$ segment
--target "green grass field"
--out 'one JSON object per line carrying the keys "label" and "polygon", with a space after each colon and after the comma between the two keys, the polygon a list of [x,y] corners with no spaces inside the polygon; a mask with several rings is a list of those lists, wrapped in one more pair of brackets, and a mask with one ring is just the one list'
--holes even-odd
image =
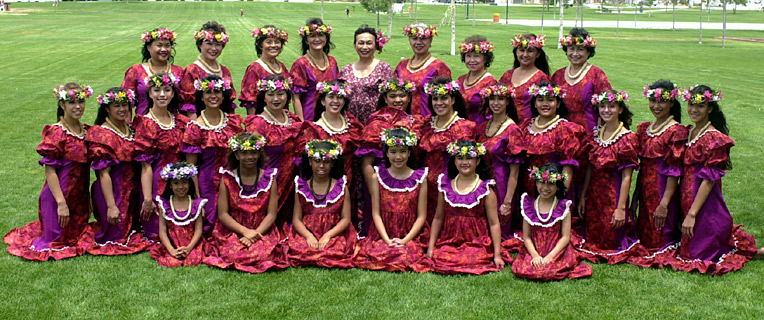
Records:
{"label": "green grass field", "polygon": [[[5,253],[6,244],[0,244],[0,318],[369,318],[658,318],[755,318],[764,311],[764,260],[753,261],[740,271],[717,277],[623,265],[595,265],[592,279],[546,283],[535,283],[518,279],[508,270],[483,276],[450,276],[304,268],[255,275],[200,267],[174,269],[160,268],[148,253],[116,257],[84,257],[40,263],[29,262]],[[280,58],[289,66],[300,55],[297,28],[306,18],[320,15],[320,4],[215,2],[195,3],[180,2],[66,3],[55,9],[48,3],[12,4],[17,15],[0,14],[0,29],[6,37],[0,70],[0,144],[4,156],[0,157],[0,234],[37,219],[37,199],[44,177],[35,151],[43,124],[55,122],[55,104],[50,89],[71,80],[92,85],[97,94],[121,83],[125,69],[140,61],[140,33],[162,25],[178,32],[176,64],[185,66],[197,57],[192,34],[204,21],[217,20],[225,25],[231,38],[220,60],[232,70],[237,88],[246,66],[256,58],[250,31],[253,27],[271,23],[291,32],[291,39]],[[600,44],[592,61],[607,73],[614,88],[629,91],[636,122],[650,120],[646,101],[640,98],[644,84],[665,77],[685,87],[703,82],[724,92],[723,106],[737,146],[731,150],[734,167],[724,179],[724,192],[736,223],[744,223],[748,232],[764,240],[764,216],[762,155],[764,83],[762,56],[764,44],[728,41],[726,48],[721,48],[721,30],[704,30],[704,44],[698,45],[698,31],[658,31],[622,29],[618,38],[613,29],[590,29]],[[463,6],[457,13],[457,41],[476,33],[485,35],[498,46],[491,72],[498,77],[513,63],[509,40],[516,32],[539,31],[531,28],[465,21]],[[326,22],[334,26],[333,42],[338,46],[332,53],[342,66],[357,59],[351,46],[353,30],[363,23],[376,24],[376,15],[365,13],[357,3],[351,19],[344,16],[345,4],[326,4]],[[394,66],[411,52],[400,30],[410,20],[406,15],[395,17],[394,36],[380,58]],[[457,56],[449,56],[449,28],[444,25],[431,53],[450,64],[454,77],[467,72]],[[553,70],[568,63],[561,50],[555,49],[556,29],[547,30],[550,43],[547,50]],[[419,5],[419,20],[435,24],[442,18],[444,7]],[[728,15],[728,22],[764,22],[764,12],[740,12]],[[540,7],[511,7],[511,18],[540,17]],[[729,37],[764,38],[764,32],[729,31]],[[478,14],[487,18],[505,8],[478,6]],[[91,98],[84,120],[92,124],[97,104]],[[697,21],[697,11],[677,13],[678,21]],[[671,14],[653,14],[651,18],[670,22]],[[586,11],[586,20],[608,18]],[[566,16],[572,20],[576,10],[567,9]],[[721,13],[714,11],[712,21],[721,20]],[[381,16],[386,31],[387,16]],[[242,7],[246,16],[238,17]]]}

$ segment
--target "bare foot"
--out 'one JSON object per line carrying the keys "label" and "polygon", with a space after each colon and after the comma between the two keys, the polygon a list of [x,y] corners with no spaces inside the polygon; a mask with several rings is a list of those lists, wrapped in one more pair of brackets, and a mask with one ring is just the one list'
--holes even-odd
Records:
{"label": "bare foot", "polygon": [[758,248],[755,258],[764,259],[764,247],[763,247],[759,249]]}

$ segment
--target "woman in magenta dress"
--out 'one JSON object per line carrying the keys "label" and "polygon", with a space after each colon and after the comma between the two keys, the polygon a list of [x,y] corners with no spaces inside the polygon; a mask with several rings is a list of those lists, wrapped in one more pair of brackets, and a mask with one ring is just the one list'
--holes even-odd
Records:
{"label": "woman in magenta dress", "polygon": [[85,100],[92,95],[92,89],[75,83],[68,83],[53,90],[57,101],[57,122],[52,125],[45,125],[42,134],[42,141],[37,148],[37,152],[43,157],[38,163],[44,167],[45,181],[39,197],[38,208],[39,219],[19,228],[15,228],[5,235],[3,240],[8,245],[7,250],[10,254],[34,261],[44,261],[52,258],[56,260],[83,255],[92,244],[93,233],[88,222],[90,215],[88,188],[90,175],[87,147],[85,140],[89,126],[79,122],[85,108]]}
{"label": "woman in magenta dress", "polygon": [[278,204],[278,213],[277,224],[280,228],[284,223],[291,224],[292,202],[294,198],[294,177],[296,173],[296,167],[293,162],[301,156],[302,151],[299,147],[302,125],[300,118],[288,110],[291,94],[289,83],[280,75],[271,75],[258,82],[258,95],[256,109],[256,115],[247,116],[244,122],[247,133],[262,132],[267,142],[264,150],[267,159],[264,169],[277,168]]}
{"label": "woman in magenta dress", "polygon": [[533,167],[531,173],[531,178],[536,181],[538,196],[535,200],[525,193],[521,196],[521,213],[523,217],[523,241],[524,245],[512,265],[512,270],[515,275],[521,278],[537,281],[544,281],[561,280],[566,278],[573,279],[588,277],[592,276],[592,267],[582,262],[583,258],[578,253],[573,246],[573,242],[580,243],[581,238],[571,233],[571,201],[565,199],[565,188],[564,181],[566,177],[560,165],[552,163],[545,163],[541,168]]}
{"label": "woman in magenta dress", "polygon": [[121,87],[125,90],[131,90],[137,94],[137,100],[136,115],[144,115],[148,112],[148,108],[150,98],[148,93],[149,89],[146,79],[159,73],[172,74],[178,79],[182,78],[184,71],[182,67],[174,64],[174,48],[176,35],[172,30],[164,28],[157,28],[142,35],[141,39],[143,43],[142,51],[142,63],[134,65],[127,69]]}
{"label": "woman in magenta dress", "polygon": [[428,186],[428,222],[431,222],[436,208],[438,196],[438,175],[446,172],[449,157],[446,148],[452,142],[463,139],[475,139],[475,123],[467,119],[466,105],[459,91],[458,83],[447,78],[437,77],[425,86],[429,99],[427,105],[432,115],[427,117],[422,126],[419,147],[423,155],[421,161],[424,167],[428,167],[430,172],[427,178]]}
{"label": "woman in magenta dress", "polygon": [[644,96],[649,99],[649,109],[655,117],[654,121],[640,123],[637,132],[639,144],[640,168],[637,179],[637,187],[635,197],[638,202],[639,212],[636,223],[637,234],[642,245],[652,252],[663,249],[680,241],[681,237],[680,225],[681,221],[680,193],[678,192],[678,180],[681,175],[684,148],[687,141],[688,131],[681,123],[681,105],[678,100],[682,89],[667,80],[659,80],[644,87]]}
{"label": "woman in magenta dress", "polygon": [[360,242],[359,251],[355,258],[356,267],[373,270],[399,271],[416,270],[415,266],[424,256],[424,250],[429,232],[424,228],[426,219],[427,186],[424,182],[428,173],[428,168],[413,169],[416,163],[412,154],[417,141],[415,134],[405,128],[385,129],[381,135],[386,156],[385,166],[375,166],[375,176],[378,185],[372,188],[372,213],[374,225],[365,239]]}
{"label": "woman in magenta dress", "polygon": [[384,46],[387,42],[387,38],[383,36],[382,31],[377,31],[373,28],[367,25],[363,25],[355,31],[354,40],[354,46],[359,58],[359,60],[345,66],[340,70],[339,78],[347,82],[353,89],[353,93],[347,106],[347,110],[358,119],[361,123],[365,123],[370,114],[376,111],[376,102],[379,97],[379,85],[384,82],[390,80],[393,76],[393,72],[389,64],[376,58],[375,51],[381,53]]}
{"label": "woman in magenta dress", "polygon": [[208,200],[201,198],[193,199],[189,194],[195,189],[192,178],[198,174],[198,170],[195,166],[182,162],[168,164],[161,169],[161,177],[165,182],[166,188],[161,196],[155,198],[159,208],[160,217],[159,222],[159,242],[150,247],[150,255],[162,266],[169,267],[192,266],[201,264],[204,256],[202,242],[204,206]]}
{"label": "woman in magenta dress", "polygon": [[300,27],[299,32],[302,42],[302,56],[293,63],[290,72],[293,83],[293,103],[295,114],[302,119],[308,121],[314,118],[314,113],[316,94],[315,87],[320,82],[330,82],[336,80],[339,74],[336,58],[327,54],[335,47],[331,40],[332,27],[324,24],[322,20],[317,18],[309,18],[304,26]]}
{"label": "woman in magenta dress", "polygon": [[631,257],[646,253],[644,247],[640,245],[637,237],[633,217],[628,206],[632,175],[633,171],[638,168],[639,142],[636,134],[629,130],[631,123],[632,114],[625,102],[628,101],[628,95],[623,91],[607,90],[601,94],[593,96],[591,103],[597,107],[600,121],[603,125],[596,126],[592,136],[587,139],[587,146],[590,164],[587,168],[582,191],[578,205],[579,212],[583,213],[584,221],[584,242],[580,248],[591,262],[605,260],[610,264],[624,262]]}
{"label": "woman in magenta dress", "polygon": [[591,96],[612,89],[606,74],[599,68],[589,63],[588,59],[594,57],[597,41],[593,39],[584,28],[573,28],[566,37],[560,39],[560,43],[570,63],[569,66],[557,70],[551,77],[551,81],[561,86],[566,93],[565,102],[568,107],[570,114],[569,120],[582,126],[590,133],[597,124],[598,114],[596,108],[591,102]]}
{"label": "woman in magenta dress", "polygon": [[501,255],[501,232],[498,216],[496,196],[492,188],[495,184],[490,167],[483,161],[486,150],[483,145],[469,140],[459,140],[448,145],[449,162],[447,174],[441,173],[438,178],[438,197],[436,210],[432,225],[427,254],[427,260],[423,260],[422,269],[447,274],[461,273],[476,274],[498,271],[504,268],[505,263]]}
{"label": "woman in magenta dress", "polygon": [[[232,84],[232,77],[229,69],[217,61],[229,38],[224,27],[216,21],[209,21],[203,25],[199,31],[194,32],[194,37],[197,48],[200,54],[196,61],[188,65],[185,69],[181,80],[180,87],[182,103],[181,107],[181,111],[187,114],[189,118],[196,119],[198,112],[196,101],[196,90],[194,84],[196,80],[204,78],[210,75],[215,75],[225,80],[230,83],[231,101],[235,100],[237,96],[236,91]],[[238,107],[232,103],[232,110]]]}
{"label": "woman in magenta dress", "polygon": [[219,193],[218,205],[219,223],[215,227],[208,243],[206,243],[204,264],[220,268],[234,268],[240,271],[252,273],[262,273],[269,269],[283,269],[288,267],[286,246],[282,241],[284,237],[281,231],[275,226],[278,204],[277,168],[264,169],[267,157],[263,149],[266,144],[265,138],[261,134],[245,132],[230,139],[230,153],[228,157],[228,168],[220,167],[219,172],[222,176]]}
{"label": "woman in magenta dress", "polygon": [[484,159],[493,170],[495,174],[497,198],[502,235],[502,240],[510,239],[513,235],[512,216],[517,203],[516,198],[520,165],[525,161],[522,147],[523,141],[523,135],[517,123],[517,114],[512,102],[511,92],[505,84],[499,83],[482,89],[479,95],[484,98],[484,103],[481,107],[482,113],[491,115],[490,120],[479,126],[476,131],[477,141],[483,144],[487,151],[487,155]]}
{"label": "woman in magenta dress", "polygon": [[467,37],[460,45],[461,59],[467,68],[469,72],[457,78],[460,85],[460,91],[467,105],[469,120],[474,121],[478,127],[489,119],[488,114],[482,113],[483,109],[483,98],[480,94],[481,90],[496,83],[496,79],[487,71],[494,59],[493,51],[494,47],[493,43],[487,41],[485,37],[478,35]]}
{"label": "woman in magenta dress", "polygon": [[228,151],[228,139],[244,131],[241,116],[233,113],[232,90],[230,82],[215,75],[210,75],[204,78],[195,81],[197,119],[189,122],[183,136],[182,152],[186,153],[186,160],[191,164],[198,166],[199,174],[194,182],[196,186],[195,197],[209,199],[204,209],[205,213],[204,232],[210,232],[216,223],[217,195],[221,177],[217,172],[218,168],[226,166]]}
{"label": "woman in magenta dress", "polygon": [[341,146],[333,140],[312,140],[305,147],[306,151],[301,160],[301,174],[295,177],[296,200],[294,206],[292,228],[289,232],[288,240],[290,265],[295,267],[312,265],[330,268],[354,268],[353,258],[356,245],[356,232],[351,222],[350,202],[347,183],[341,158],[343,153]]}
{"label": "woman in magenta dress", "polygon": [[86,139],[88,143],[88,155],[92,161],[91,167],[97,175],[91,190],[93,212],[96,219],[92,224],[95,235],[95,244],[87,251],[93,255],[117,255],[138,253],[147,249],[150,242],[140,234],[141,226],[134,223],[148,223],[148,218],[155,216],[150,214],[140,217],[140,202],[138,197],[140,176],[139,165],[135,160],[136,154],[133,129],[126,121],[132,104],[134,93],[117,88],[112,88],[98,98],[100,106],[93,126],[89,131]]}
{"label": "woman in magenta dress", "polygon": [[288,39],[288,33],[284,30],[271,25],[267,25],[260,28],[255,28],[252,32],[252,36],[256,39],[254,44],[258,58],[248,66],[242,80],[241,93],[239,100],[241,106],[246,108],[248,115],[253,115],[256,111],[257,98],[259,94],[258,87],[258,82],[270,75],[279,74],[285,79],[289,79],[289,71],[284,64],[277,59]]}
{"label": "woman in magenta dress", "polygon": [[397,77],[418,85],[417,90],[412,92],[410,114],[415,115],[420,115],[424,117],[431,115],[431,111],[428,107],[429,96],[423,89],[425,84],[429,83],[436,77],[440,77],[451,78],[451,72],[448,66],[443,61],[433,57],[430,51],[433,39],[433,37],[437,35],[438,31],[436,26],[428,26],[422,23],[415,23],[404,27],[403,34],[408,37],[410,45],[414,54],[412,58],[403,60],[397,65],[395,72]]}
{"label": "woman in magenta dress", "polygon": [[511,41],[514,57],[513,68],[505,72],[498,82],[505,83],[513,94],[514,105],[517,111],[519,122],[531,117],[531,110],[530,103],[531,97],[528,93],[528,89],[531,85],[545,81],[549,81],[549,67],[548,58],[543,49],[545,42],[545,37],[542,35],[537,35],[530,33],[526,33],[521,35],[516,35]]}

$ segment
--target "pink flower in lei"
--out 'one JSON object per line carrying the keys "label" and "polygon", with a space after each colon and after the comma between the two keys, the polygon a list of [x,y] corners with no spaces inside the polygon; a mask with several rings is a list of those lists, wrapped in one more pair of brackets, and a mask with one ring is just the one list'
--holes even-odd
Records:
{"label": "pink flower in lei", "polygon": [[460,49],[461,53],[476,52],[484,54],[494,51],[494,47],[493,43],[487,41],[483,41],[479,43],[480,44],[471,42],[469,43],[462,42],[460,45]]}
{"label": "pink flower in lei", "polygon": [[685,90],[682,95],[683,99],[687,102],[693,104],[698,104],[710,102],[717,102],[721,101],[722,97],[721,91],[709,91],[707,90],[701,93],[694,94],[690,92],[697,86],[690,86],[689,90]]}
{"label": "pink flower in lei", "polygon": [[571,46],[575,45],[578,46],[596,48],[598,42],[590,36],[585,37],[587,38],[578,37],[574,37],[570,34],[565,37],[560,39],[560,44],[563,46]]}
{"label": "pink flower in lei", "polygon": [[379,54],[380,53],[382,52],[384,46],[389,42],[388,38],[386,38],[381,30],[380,30],[376,32],[377,40],[377,45]]}
{"label": "pink flower in lei", "polygon": [[207,41],[212,41],[220,43],[224,45],[228,42],[229,38],[226,32],[216,33],[212,31],[203,30],[201,31],[196,31],[194,34],[194,39],[198,41],[201,39]]}
{"label": "pink flower in lei", "polygon": [[552,96],[560,98],[565,98],[565,90],[558,86],[554,85],[539,86],[536,84],[534,84],[529,87],[528,92],[532,97],[541,96]]}
{"label": "pink flower in lei", "polygon": [[211,92],[220,92],[230,90],[232,89],[231,82],[225,79],[213,80],[198,79],[194,81],[194,87],[196,91]]}
{"label": "pink flower in lei", "polygon": [[515,48],[532,48],[541,49],[544,47],[546,39],[545,36],[541,35],[536,36],[529,39],[522,38],[522,35],[516,35],[511,41],[512,46]]}
{"label": "pink flower in lei", "polygon": [[669,91],[665,89],[661,88],[650,89],[651,84],[649,84],[644,87],[643,92],[643,96],[649,99],[653,99],[657,101],[669,101],[677,99],[681,95],[683,90],[679,87],[674,84],[674,89]]}
{"label": "pink flower in lei", "polygon": [[503,85],[495,85],[497,84],[486,87],[480,90],[480,96],[485,99],[491,96],[500,96],[509,97],[513,96],[513,92],[511,92],[507,86]]}
{"label": "pink flower in lei", "polygon": [[257,82],[258,91],[286,91],[290,90],[291,85],[290,81],[272,80],[268,80],[262,79]]}
{"label": "pink flower in lei", "polygon": [[610,92],[604,92],[599,95],[593,95],[591,100],[592,104],[597,105],[605,101],[609,102],[611,104],[618,102],[625,102],[629,100],[628,94],[624,91],[620,91],[616,93]]}
{"label": "pink flower in lei", "polygon": [[321,25],[313,24],[309,26],[301,26],[298,30],[300,37],[304,37],[312,35],[318,35],[322,34],[329,35],[332,33],[332,29],[331,25]]}
{"label": "pink flower in lei", "polygon": [[352,92],[352,88],[346,84],[341,85],[336,83],[331,85],[325,82],[319,82],[316,86],[316,91],[320,93],[332,93],[338,96],[349,97]]}
{"label": "pink flower in lei", "polygon": [[168,40],[174,43],[176,38],[176,34],[171,29],[163,28],[160,28],[144,33],[141,37],[142,42],[149,43],[157,39],[162,40]]}
{"label": "pink flower in lei", "polygon": [[78,100],[82,100],[91,97],[93,93],[93,89],[89,86],[84,86],[81,91],[72,90],[66,91],[63,86],[60,85],[53,89],[55,97],[60,101],[69,101],[73,102]]}
{"label": "pink flower in lei", "polygon": [[97,98],[97,102],[100,104],[108,104],[112,102],[122,103],[126,102],[130,104],[131,106],[134,105],[135,99],[135,94],[133,90],[129,89],[128,90],[117,92],[108,92],[104,95],[99,95]]}
{"label": "pink flower in lei", "polygon": [[271,27],[265,27],[263,28],[256,28],[252,30],[252,37],[257,38],[264,36],[265,37],[270,37],[278,39],[283,43],[286,43],[288,40],[288,32],[284,30]]}
{"label": "pink flower in lei", "polygon": [[447,94],[452,95],[456,92],[458,92],[460,88],[458,82],[454,81],[444,84],[435,84],[427,83],[424,88],[425,92],[429,95],[443,95]]}
{"label": "pink flower in lei", "polygon": [[161,77],[157,76],[152,76],[145,79],[145,84],[149,87],[160,87],[171,86],[178,87],[179,81],[180,81],[174,74],[170,73],[162,76]]}
{"label": "pink flower in lei", "polygon": [[438,34],[437,26],[427,26],[418,22],[417,24],[413,24],[405,26],[403,30],[403,34],[408,37],[420,38],[424,39],[428,38],[432,38]]}

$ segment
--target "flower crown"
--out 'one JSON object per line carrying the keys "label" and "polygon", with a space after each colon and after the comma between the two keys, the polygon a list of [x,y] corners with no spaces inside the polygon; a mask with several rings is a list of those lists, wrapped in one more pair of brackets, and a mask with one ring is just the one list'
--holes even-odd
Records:
{"label": "flower crown", "polygon": [[59,101],[70,101],[72,102],[88,98],[93,95],[93,89],[89,86],[84,86],[80,91],[74,90],[65,90],[63,86],[60,85],[53,89],[53,93]]}
{"label": "flower crown", "polygon": [[590,36],[583,38],[579,36],[573,36],[569,34],[565,37],[560,39],[559,41],[562,46],[574,46],[572,45],[587,47],[596,48],[598,42]]}
{"label": "flower crown", "polygon": [[232,136],[228,142],[230,150],[234,152],[241,151],[252,151],[261,150],[267,143],[266,139],[262,136],[255,138],[255,136],[251,136],[250,138],[245,140],[238,138],[238,136]]}
{"label": "flower crown", "polygon": [[566,182],[569,178],[567,172],[563,172],[559,173],[551,172],[547,170],[543,172],[537,167],[533,166],[530,170],[530,174],[529,176],[537,181],[547,183],[555,183],[558,181]]}
{"label": "flower crown", "polygon": [[460,45],[460,52],[464,53],[475,52],[485,54],[494,51],[494,47],[493,43],[487,41],[483,41],[479,43],[470,42],[468,43],[463,41]]}
{"label": "flower crown", "polygon": [[415,133],[410,131],[405,128],[397,128],[406,132],[406,137],[399,137],[391,136],[391,132],[396,129],[384,129],[380,135],[381,140],[386,146],[391,147],[412,147],[416,146],[417,142],[417,138]]}
{"label": "flower crown", "polygon": [[231,90],[232,88],[230,81],[224,79],[216,80],[200,79],[194,80],[194,87],[196,91],[211,92],[218,92]]}
{"label": "flower crown", "polygon": [[683,99],[687,102],[693,104],[698,104],[710,102],[712,101],[715,102],[721,101],[722,97],[721,91],[711,91],[707,90],[701,93],[696,93],[694,94],[690,92],[697,86],[690,86],[689,90],[685,90],[682,94]]}
{"label": "flower crown", "polygon": [[[306,152],[308,157],[317,160],[336,160],[342,155],[343,151],[342,147],[336,141],[327,139],[325,140],[319,140],[315,139],[310,141],[305,145]],[[329,143],[332,147],[329,149],[317,148],[315,145],[319,143]]]}
{"label": "flower crown", "polygon": [[424,39],[433,37],[437,35],[438,31],[437,26],[431,25],[433,26],[427,26],[420,23],[415,23],[417,24],[412,24],[405,26],[403,30],[403,34],[408,37],[422,38]]}
{"label": "flower crown", "polygon": [[326,82],[319,82],[316,86],[316,90],[319,94],[324,93],[332,93],[338,96],[348,98],[352,91],[351,87],[345,83],[336,83],[331,85]]}
{"label": "flower crown", "polygon": [[284,30],[273,27],[264,27],[262,28],[256,28],[252,30],[252,37],[257,39],[261,37],[272,37],[277,39],[284,43],[288,42],[288,32]]}
{"label": "flower crown", "polygon": [[199,31],[194,31],[194,39],[198,41],[198,40],[202,40],[213,41],[218,42],[224,45],[229,41],[229,37],[226,32],[216,33],[212,31],[203,30]]}
{"label": "flower crown", "polygon": [[591,101],[592,105],[597,105],[605,101],[606,101],[612,104],[618,102],[625,102],[629,100],[628,94],[624,91],[620,91],[616,93],[608,92],[604,92],[598,95],[593,95]]}
{"label": "flower crown", "polygon": [[670,90],[665,89],[661,88],[650,89],[650,83],[644,87],[643,91],[643,95],[647,98],[652,99],[659,101],[667,101],[676,100],[682,93],[682,89],[675,84],[674,85],[674,89]]}
{"label": "flower crown", "polygon": [[481,89],[479,93],[482,98],[487,98],[491,96],[498,96],[511,97],[513,96],[513,92],[509,90],[509,88],[505,85],[501,85],[495,84]]}
{"label": "flower crown", "polygon": [[298,30],[300,37],[306,37],[312,35],[322,35],[320,34],[329,35],[332,33],[332,25],[321,25],[313,24],[309,26],[307,25],[301,26]]}
{"label": "flower crown", "polygon": [[257,87],[258,91],[281,91],[279,90],[290,91],[290,85],[289,81],[273,80],[268,80],[262,79],[257,82]]}
{"label": "flower crown", "polygon": [[146,85],[149,87],[159,87],[172,86],[177,87],[179,83],[179,79],[172,73],[169,73],[162,76],[158,76],[154,75],[149,77],[144,80]]}
{"label": "flower crown", "polygon": [[133,90],[129,89],[124,91],[112,92],[113,91],[108,92],[104,95],[99,95],[97,98],[97,102],[100,104],[109,104],[113,102],[120,103],[124,103],[126,102],[133,106],[135,99],[135,94]]}
{"label": "flower crown", "polygon": [[451,95],[455,92],[459,92],[460,87],[457,81],[452,81],[445,84],[435,84],[427,83],[424,87],[425,92],[429,95],[443,95],[447,94]]}
{"label": "flower crown", "polygon": [[473,158],[477,158],[478,156],[482,156],[486,154],[486,148],[482,143],[478,143],[474,146],[458,146],[456,141],[447,146],[446,150],[450,156],[467,156]]}
{"label": "flower crown", "polygon": [[165,28],[157,28],[157,29],[150,31],[144,33],[141,37],[142,42],[149,43],[155,40],[168,40],[174,43],[176,39],[176,35],[173,30]]}
{"label": "flower crown", "polygon": [[383,81],[379,86],[379,93],[386,93],[391,91],[402,90],[406,92],[411,93],[416,90],[416,86],[414,82],[410,82],[405,79],[401,78],[396,79],[394,78],[387,81]]}
{"label": "flower crown", "polygon": [[169,163],[161,170],[160,175],[161,179],[169,181],[170,180],[189,179],[193,177],[198,175],[198,169],[195,165],[184,162],[178,162],[176,163]]}
{"label": "flower crown", "polygon": [[531,48],[542,49],[544,46],[546,41],[545,36],[541,35],[527,39],[523,38],[522,35],[516,35],[511,41],[512,46],[515,48]]}
{"label": "flower crown", "polygon": [[383,49],[383,48],[389,41],[389,39],[388,38],[384,36],[383,32],[381,30],[377,30],[379,31],[376,31],[376,39],[378,49],[377,49],[379,53],[381,53]]}
{"label": "flower crown", "polygon": [[541,96],[552,96],[560,98],[565,98],[565,91],[560,87],[556,85],[549,84],[545,86],[541,86],[534,84],[529,87],[528,92],[532,97]]}

